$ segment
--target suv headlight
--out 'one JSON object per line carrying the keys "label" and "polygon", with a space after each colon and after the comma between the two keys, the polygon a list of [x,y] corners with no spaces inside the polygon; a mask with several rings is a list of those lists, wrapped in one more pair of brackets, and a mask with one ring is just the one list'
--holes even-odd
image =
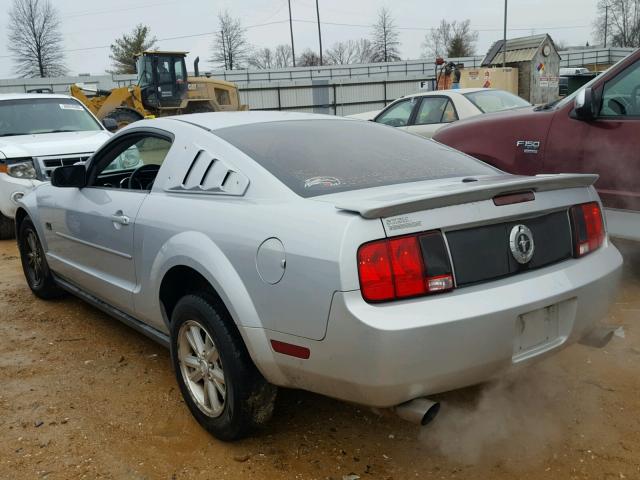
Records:
{"label": "suv headlight", "polygon": [[7,174],[13,177],[23,179],[34,179],[38,176],[32,160],[25,160],[19,162],[7,164]]}

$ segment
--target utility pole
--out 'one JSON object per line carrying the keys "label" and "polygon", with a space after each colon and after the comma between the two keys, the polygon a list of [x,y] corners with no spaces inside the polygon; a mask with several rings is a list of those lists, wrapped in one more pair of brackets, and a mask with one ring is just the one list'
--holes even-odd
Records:
{"label": "utility pole", "polygon": [[604,48],[607,48],[608,25],[608,14],[609,6],[607,3],[605,6],[605,17],[604,36]]}
{"label": "utility pole", "polygon": [[320,66],[324,65],[323,64],[322,42],[321,35],[321,30],[319,12],[318,0],[316,0],[317,20],[318,25],[319,45],[319,50]]}
{"label": "utility pole", "polygon": [[292,0],[288,0],[289,16],[290,29],[291,43],[292,53],[293,67],[296,67],[295,51],[294,46],[294,42],[292,24],[291,2],[291,1]]}
{"label": "utility pole", "polygon": [[507,45],[507,14],[508,0],[505,0],[504,7],[504,18],[503,41],[503,69],[506,68]]}
{"label": "utility pole", "polygon": [[220,32],[222,40],[223,52],[224,63],[225,69],[226,71],[228,68],[227,59],[227,55],[226,51],[224,33],[222,29]]}

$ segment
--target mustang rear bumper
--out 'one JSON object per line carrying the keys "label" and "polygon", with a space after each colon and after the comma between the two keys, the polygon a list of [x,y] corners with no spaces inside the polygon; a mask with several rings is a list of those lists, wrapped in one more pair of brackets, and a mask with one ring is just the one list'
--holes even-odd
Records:
{"label": "mustang rear bumper", "polygon": [[[417,299],[373,305],[363,301],[360,291],[338,292],[334,295],[325,339],[317,342],[268,331],[266,337],[309,347],[311,354],[307,360],[293,358],[262,348],[250,348],[266,378],[279,385],[305,389],[340,399],[377,407],[393,406],[418,397],[459,388],[485,381],[509,366],[543,356],[578,340],[592,329],[606,314],[615,297],[623,260],[616,248],[607,242],[601,249],[581,259],[573,260],[501,280],[458,289],[450,293]],[[250,343],[265,335],[245,330]]]}

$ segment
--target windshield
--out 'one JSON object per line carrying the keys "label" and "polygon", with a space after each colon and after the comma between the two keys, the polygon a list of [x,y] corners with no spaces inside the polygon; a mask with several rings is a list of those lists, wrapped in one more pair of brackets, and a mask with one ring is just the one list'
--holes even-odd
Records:
{"label": "windshield", "polygon": [[102,130],[101,126],[85,109],[79,102],[70,98],[27,98],[29,99],[8,100],[0,101],[0,137],[9,136],[84,131],[97,131]]}
{"label": "windshield", "polygon": [[136,65],[138,81],[138,84],[141,88],[153,84],[153,77],[152,73],[153,69],[151,59],[150,57],[140,56],[137,60]]}
{"label": "windshield", "polygon": [[525,100],[509,92],[500,90],[483,90],[464,94],[464,96],[476,106],[480,110],[484,113],[489,113],[512,109],[531,106],[531,104]]}
{"label": "windshield", "polygon": [[259,123],[215,130],[214,134],[241,150],[301,197],[309,197],[345,191],[442,178],[478,175],[495,175],[497,170],[477,160],[427,139],[393,128],[375,123],[355,120],[295,120]]}

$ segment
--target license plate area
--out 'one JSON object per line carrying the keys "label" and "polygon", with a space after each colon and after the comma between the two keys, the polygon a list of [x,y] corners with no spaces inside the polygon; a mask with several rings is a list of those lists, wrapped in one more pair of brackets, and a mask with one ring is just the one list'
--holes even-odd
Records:
{"label": "license plate area", "polygon": [[537,310],[520,315],[516,321],[515,328],[513,356],[514,362],[549,349],[562,342],[560,337],[559,318],[560,304],[555,304]]}

